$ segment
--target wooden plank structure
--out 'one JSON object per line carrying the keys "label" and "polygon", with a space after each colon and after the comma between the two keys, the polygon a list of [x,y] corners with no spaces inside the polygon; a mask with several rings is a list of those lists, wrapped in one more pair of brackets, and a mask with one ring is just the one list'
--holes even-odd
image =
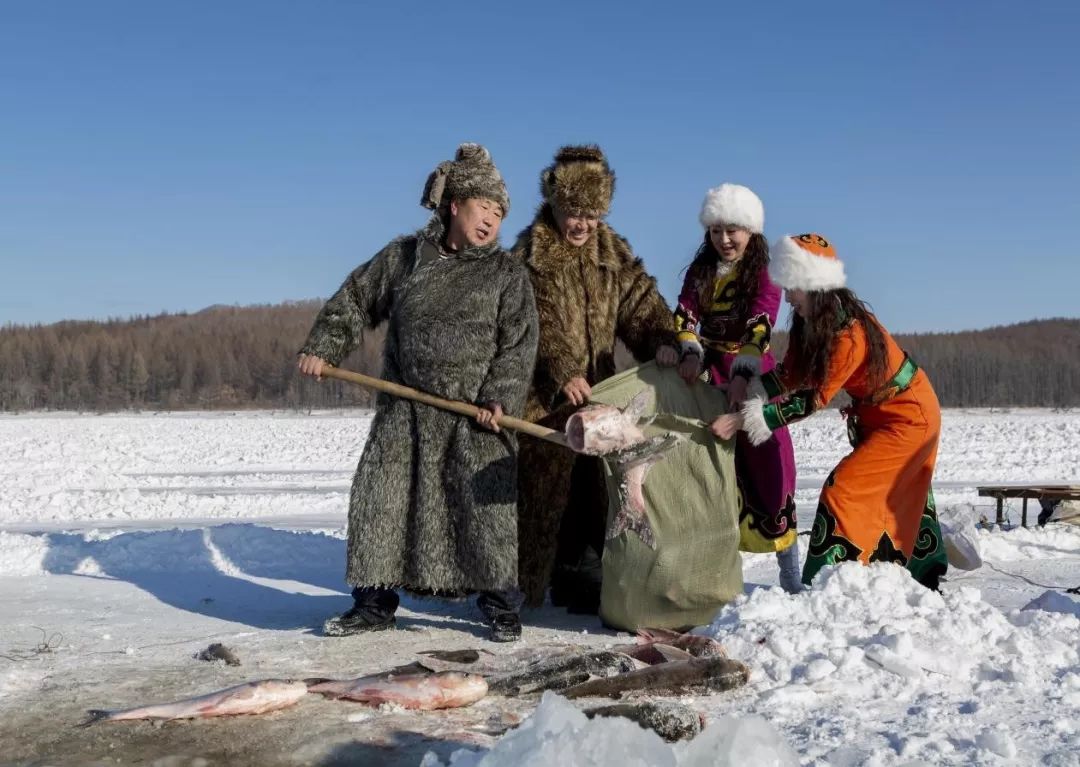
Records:
{"label": "wooden plank structure", "polygon": [[991,485],[977,487],[979,496],[997,498],[996,523],[1000,528],[1004,521],[1004,498],[1018,498],[1023,500],[1022,507],[1022,526],[1027,528],[1027,508],[1029,499],[1045,500],[1080,500],[1080,485]]}

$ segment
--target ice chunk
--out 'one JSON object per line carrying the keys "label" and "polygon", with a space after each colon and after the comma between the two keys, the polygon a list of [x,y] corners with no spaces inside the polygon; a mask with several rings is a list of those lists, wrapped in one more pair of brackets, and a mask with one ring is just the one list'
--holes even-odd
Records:
{"label": "ice chunk", "polygon": [[679,767],[714,767],[742,765],[753,765],[757,767],[796,767],[799,763],[798,756],[773,726],[759,715],[741,718],[725,717],[708,725],[702,734],[689,743],[678,747],[680,751]]}
{"label": "ice chunk", "polygon": [[627,720],[616,718],[598,718],[591,720],[564,698],[546,691],[535,712],[517,728],[504,736],[486,753],[461,750],[454,752],[446,765],[429,751],[421,763],[422,767],[581,767],[723,767],[751,764],[764,767],[796,767],[798,759],[781,735],[764,719],[756,716],[743,719],[727,717],[709,726],[693,741],[672,747],[664,743],[655,733]]}
{"label": "ice chunk", "polygon": [[982,749],[986,749],[1007,759],[1013,759],[1017,754],[1017,748],[1015,743],[1009,735],[1002,731],[987,731],[980,735],[976,739],[976,746]]}

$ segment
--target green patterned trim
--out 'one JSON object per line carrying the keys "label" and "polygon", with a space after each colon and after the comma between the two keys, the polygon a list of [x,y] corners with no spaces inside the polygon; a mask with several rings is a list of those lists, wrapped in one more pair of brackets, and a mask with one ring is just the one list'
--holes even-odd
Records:
{"label": "green patterned trim", "polygon": [[898,370],[889,380],[886,384],[862,401],[867,404],[880,404],[904,392],[911,384],[919,369],[918,365],[907,355]]}
{"label": "green patterned trim", "polygon": [[760,376],[760,380],[765,391],[768,399],[773,399],[780,396],[783,392],[783,387],[778,372],[779,366],[773,370]]}
{"label": "green patterned trim", "polygon": [[805,418],[814,413],[814,391],[807,389],[795,392],[778,402],[766,404],[763,408],[763,415],[766,425],[773,431],[781,427]]}
{"label": "green patterned trim", "polygon": [[937,519],[935,498],[930,488],[922,515],[913,553],[907,564],[907,569],[918,582],[930,589],[937,590],[940,578],[946,574],[948,569],[947,553],[944,544],[944,539]]}

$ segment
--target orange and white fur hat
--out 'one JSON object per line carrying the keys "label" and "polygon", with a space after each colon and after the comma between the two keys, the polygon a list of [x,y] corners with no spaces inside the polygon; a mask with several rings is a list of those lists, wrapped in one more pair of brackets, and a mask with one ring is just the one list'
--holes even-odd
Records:
{"label": "orange and white fur hat", "polygon": [[835,248],[828,240],[819,234],[810,233],[798,235],[788,235],[779,239],[770,249],[769,276],[773,282],[784,288],[808,291],[822,291],[843,288],[846,284],[844,265],[839,259]]}

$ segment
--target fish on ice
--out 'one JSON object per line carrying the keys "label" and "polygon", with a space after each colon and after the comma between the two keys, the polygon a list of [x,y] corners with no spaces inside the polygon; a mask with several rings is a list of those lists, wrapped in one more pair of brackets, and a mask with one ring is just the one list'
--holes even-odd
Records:
{"label": "fish on ice", "polygon": [[662,663],[611,677],[591,680],[567,689],[561,694],[570,699],[584,697],[618,697],[626,693],[647,692],[660,694],[705,693],[729,690],[745,685],[749,678],[749,668],[741,662],[723,657],[707,657]]}
{"label": "fish on ice", "polygon": [[331,698],[355,701],[377,706],[384,703],[397,704],[407,709],[430,710],[467,706],[483,698],[488,692],[488,684],[481,675],[456,671],[443,671],[435,673],[422,671],[379,674],[344,680],[316,679],[308,680],[308,691]]}
{"label": "fish on ice", "polygon": [[[689,657],[721,657],[725,655],[722,645],[714,638],[664,629],[644,629],[637,631],[637,644],[617,645],[609,649],[621,653],[651,665],[677,660],[683,660]],[[679,651],[686,654],[682,657],[678,656]]]}
{"label": "fish on ice", "polygon": [[308,685],[302,681],[277,679],[268,679],[238,685],[201,696],[168,703],[156,704],[121,710],[91,710],[87,712],[88,718],[78,726],[87,726],[96,722],[107,722],[144,719],[167,720],[189,719],[236,715],[259,714],[282,709],[294,705],[308,692]]}

